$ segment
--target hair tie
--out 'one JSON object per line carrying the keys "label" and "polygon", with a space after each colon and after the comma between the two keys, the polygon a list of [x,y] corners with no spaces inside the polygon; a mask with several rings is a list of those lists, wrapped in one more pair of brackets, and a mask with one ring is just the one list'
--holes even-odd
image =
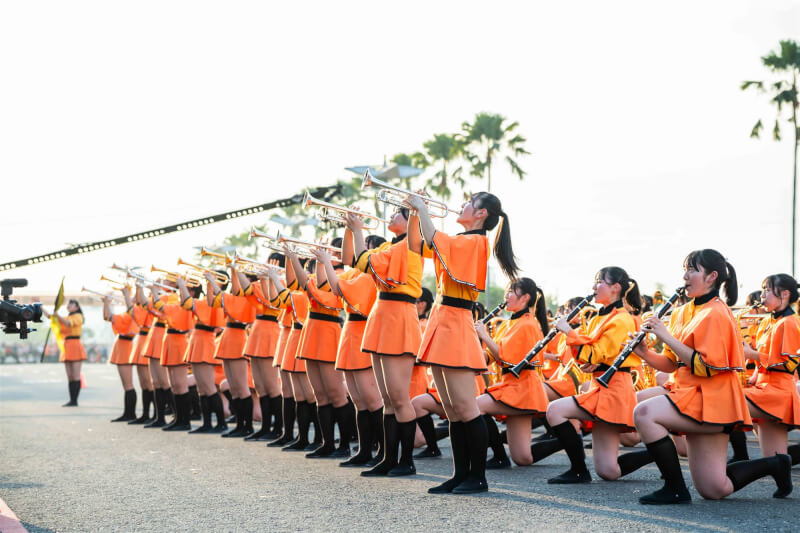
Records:
{"label": "hair tie", "polygon": [[627,297],[630,292],[636,285],[635,281],[630,279],[628,280],[629,284],[629,285],[623,296],[623,299],[627,299]]}
{"label": "hair tie", "polygon": [[532,306],[529,307],[531,307],[535,310],[537,306],[539,299],[540,299],[541,291],[537,290],[539,289],[537,287],[536,293],[536,297]]}

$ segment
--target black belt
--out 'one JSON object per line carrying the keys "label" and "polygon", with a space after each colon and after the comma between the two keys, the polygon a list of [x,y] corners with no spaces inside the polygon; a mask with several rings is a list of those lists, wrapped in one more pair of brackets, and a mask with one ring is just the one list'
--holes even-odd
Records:
{"label": "black belt", "polygon": [[323,321],[333,322],[337,323],[341,325],[341,319],[337,316],[320,313],[314,312],[309,312],[308,318],[311,319]]}
{"label": "black belt", "polygon": [[[594,373],[604,372],[611,368],[610,365],[604,364],[599,364],[597,368],[594,371]],[[624,367],[616,369],[619,372],[631,373],[631,367]]]}
{"label": "black belt", "polygon": [[399,293],[379,292],[379,300],[400,301],[414,304],[418,300],[410,295]]}
{"label": "black belt", "polygon": [[130,341],[134,340],[135,336],[122,335],[118,335],[118,339],[121,340],[126,340]]}
{"label": "black belt", "polygon": [[247,325],[243,323],[235,322],[227,322],[225,327],[227,328],[238,329],[242,329],[242,330],[246,329]]}
{"label": "black belt", "polygon": [[474,302],[470,300],[452,297],[442,295],[444,296],[440,296],[439,301],[440,305],[448,306],[453,307],[460,308],[468,310],[472,310],[474,306]]}
{"label": "black belt", "polygon": [[68,336],[64,338],[66,339],[64,340],[80,339],[80,336]]}
{"label": "black belt", "polygon": [[146,329],[143,329],[139,331],[138,335],[142,335],[146,336],[149,332],[149,329],[145,330]]}
{"label": "black belt", "polygon": [[267,315],[261,314],[263,315],[257,315],[255,319],[265,321],[277,322],[277,316],[273,315]]}
{"label": "black belt", "polygon": [[197,323],[199,324],[195,324],[194,329],[197,330],[212,332],[215,331],[215,328],[211,326],[203,324]]}
{"label": "black belt", "polygon": [[154,327],[158,327],[162,328],[166,327],[166,323],[161,321],[157,321],[154,326]]}
{"label": "black belt", "polygon": [[348,313],[347,315],[347,319],[345,319],[349,322],[362,322],[367,320],[367,317],[357,314],[352,314]]}
{"label": "black belt", "polygon": [[170,328],[167,330],[167,334],[184,334],[188,333],[188,330],[180,330],[172,328]]}
{"label": "black belt", "polygon": [[298,322],[294,322],[292,326],[293,329],[298,330],[302,330],[303,328],[303,324]]}
{"label": "black belt", "polygon": [[[511,368],[503,368],[501,372],[501,375],[505,375],[510,374],[512,373]],[[531,367],[527,367],[520,370],[520,374],[526,372],[535,370],[536,369]]]}

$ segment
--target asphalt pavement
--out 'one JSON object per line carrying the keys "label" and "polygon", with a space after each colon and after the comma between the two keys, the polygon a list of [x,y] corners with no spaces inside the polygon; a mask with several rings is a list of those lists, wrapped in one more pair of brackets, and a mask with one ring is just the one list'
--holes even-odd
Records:
{"label": "asphalt pavement", "polygon": [[[56,364],[0,365],[0,495],[30,532],[115,531],[434,531],[447,530],[534,531],[760,531],[796,531],[796,499],[800,499],[800,488],[787,500],[771,499],[775,483],[769,478],[756,482],[721,502],[704,501],[692,487],[693,504],[668,507],[639,506],[636,498],[661,486],[657,468],[652,464],[615,483],[596,480],[581,486],[550,486],[545,481],[568,468],[568,457],[559,452],[536,466],[489,472],[490,493],[471,496],[429,496],[425,490],[449,477],[451,470],[449,443],[443,440],[443,458],[416,461],[418,475],[407,478],[361,478],[358,469],[340,468],[336,460],[306,460],[303,455],[213,435],[189,435],[108,422],[121,413],[122,391],[113,365],[83,365],[87,386],[81,393],[78,408],[61,408],[68,396],[63,366]],[[751,434],[749,441],[751,457],[761,456]],[[800,486],[800,468],[795,468],[793,482]],[[682,461],[687,482],[691,480],[686,462]]]}

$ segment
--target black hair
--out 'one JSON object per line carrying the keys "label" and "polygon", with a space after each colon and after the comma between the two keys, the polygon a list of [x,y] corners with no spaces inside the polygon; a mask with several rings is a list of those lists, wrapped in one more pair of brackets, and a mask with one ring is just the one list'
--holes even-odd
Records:
{"label": "black hair", "polygon": [[68,299],[68,304],[73,304],[77,307],[77,311],[74,312],[77,313],[81,314],[82,317],[83,315],[83,313],[81,307],[79,303],[76,299],[70,299],[69,301]]}
{"label": "black hair", "polygon": [[258,277],[256,274],[248,273],[244,273],[246,278],[251,282],[251,283],[256,282],[260,279]]}
{"label": "black hair", "polygon": [[316,265],[316,259],[310,258],[309,258],[304,265],[303,265],[306,271],[310,273],[313,273]]}
{"label": "black hair", "polygon": [[421,301],[426,303],[426,307],[424,311],[421,316],[427,318],[433,304],[433,296],[431,291],[423,286],[422,292],[416,301]]}
{"label": "black hair", "polygon": [[[761,298],[761,291],[753,291],[747,295],[745,302],[746,306],[752,306],[756,305],[760,302]],[[765,284],[767,280],[765,278],[764,282]]]}
{"label": "black hair", "polygon": [[700,266],[704,272],[709,273],[716,271],[718,275],[713,288],[717,290],[723,289],[726,303],[730,306],[734,305],[738,298],[738,290],[736,273],[733,267],[718,251],[711,249],[703,249],[690,252],[685,259],[683,264],[685,269],[690,267],[698,271]]}
{"label": "black hair", "polygon": [[365,240],[365,245],[367,249],[372,249],[377,248],[381,245],[387,241],[384,237],[377,235],[368,235]]}
{"label": "black hair", "polygon": [[277,252],[273,252],[269,255],[268,259],[268,263],[270,261],[278,261],[278,265],[283,268],[284,266],[285,268],[285,256],[281,253]]}
{"label": "black hair", "polygon": [[641,295],[643,306],[641,310],[641,314],[651,311],[653,307],[653,298],[648,295],[644,294],[642,295]]}
{"label": "black hair", "polygon": [[482,208],[487,210],[488,215],[484,221],[483,228],[486,230],[491,230],[495,228],[502,219],[499,229],[495,237],[494,247],[493,245],[494,254],[507,277],[512,280],[516,278],[519,270],[513,251],[508,217],[502,208],[499,198],[492,194],[487,192],[480,192],[473,195],[471,200],[476,209]]}
{"label": "black hair", "polygon": [[[222,269],[217,269],[219,270],[214,270],[214,272],[224,275],[225,277],[229,279],[229,275],[226,271]],[[224,292],[228,287],[229,283],[230,282],[226,282],[220,285],[218,284],[220,286],[220,290]]]}
{"label": "black hair", "polygon": [[790,305],[798,300],[798,285],[796,279],[785,273],[769,275],[763,281],[762,286],[765,289],[770,290],[775,296],[780,297],[780,292],[784,290],[789,290],[789,303]]}
{"label": "black hair", "polygon": [[626,271],[620,267],[612,266],[601,268],[596,275],[596,279],[602,279],[610,284],[618,283],[621,288],[621,297],[631,308],[635,314],[639,314],[642,309],[642,301],[637,282],[629,277]]}
{"label": "black hair", "polygon": [[547,335],[549,328],[545,298],[543,291],[536,284],[531,278],[524,277],[514,280],[508,287],[520,296],[527,294],[529,296],[528,309],[531,310],[539,323],[543,334]]}
{"label": "black hair", "polygon": [[190,294],[192,298],[200,298],[200,297],[204,292],[203,288],[201,284],[197,284],[199,285],[192,287],[188,287],[187,285],[187,289]]}
{"label": "black hair", "polygon": [[337,248],[341,248],[342,246],[343,241],[342,237],[336,237],[331,241],[330,245]]}
{"label": "black hair", "polygon": [[410,209],[407,207],[398,207],[397,210],[405,219],[407,222],[410,216]]}

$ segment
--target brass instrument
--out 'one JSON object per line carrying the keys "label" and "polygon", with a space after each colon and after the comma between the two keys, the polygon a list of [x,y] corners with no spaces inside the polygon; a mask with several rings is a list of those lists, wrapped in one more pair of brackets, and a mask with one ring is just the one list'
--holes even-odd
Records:
{"label": "brass instrument", "polygon": [[221,266],[227,266],[231,261],[230,257],[227,254],[216,252],[211,251],[204,247],[202,247],[200,253],[201,257],[211,257]]}
{"label": "brass instrument", "polygon": [[218,284],[222,285],[227,284],[230,280],[229,276],[226,273],[220,272],[200,266],[189,263],[179,258],[177,262],[178,265],[186,266],[202,274],[209,273],[213,274],[214,277]]}
{"label": "brass instrument", "polygon": [[179,278],[183,278],[185,280],[187,287],[194,287],[199,286],[203,283],[203,278],[196,274],[191,273],[183,274],[178,273],[159,268],[152,265],[150,272],[158,272],[164,274],[165,279],[170,282],[176,283]]}
{"label": "brass instrument", "polygon": [[409,208],[409,206],[404,200],[409,196],[414,196],[422,199],[428,207],[430,216],[438,218],[444,218],[451,213],[460,215],[463,209],[453,209],[447,206],[444,202],[433,199],[427,196],[394,186],[376,178],[372,174],[368,168],[365,172],[361,188],[376,187],[380,189],[376,197],[378,201],[399,207]]}
{"label": "brass instrument", "polygon": [[177,288],[146,278],[145,276],[136,272],[132,269],[120,266],[115,263],[111,264],[112,269],[124,272],[128,278],[136,279],[138,284],[155,286],[168,291],[177,291]]}
{"label": "brass instrument", "polygon": [[642,364],[640,368],[632,368],[631,371],[633,381],[634,389],[638,391],[657,386],[655,369],[642,360]]}
{"label": "brass instrument", "polygon": [[566,364],[562,365],[558,372],[557,372],[554,379],[562,379],[569,378],[573,383],[577,392],[579,392],[581,384],[591,381],[593,378],[593,374],[582,371],[579,364],[577,363],[575,359],[570,359]]}
{"label": "brass instrument", "polygon": [[100,280],[108,282],[115,286],[114,288],[117,290],[122,290],[125,288],[130,288],[129,285],[120,281],[109,278],[103,275],[101,275]]}
{"label": "brass instrument", "polygon": [[281,272],[285,272],[285,268],[275,265],[270,265],[246,258],[235,254],[232,259],[234,266],[242,272],[248,274],[257,275],[267,272],[271,267]]}
{"label": "brass instrument", "polygon": [[[284,252],[283,248],[279,244],[278,238],[281,236],[279,232],[274,236],[260,231],[254,228],[251,228],[250,239],[257,238],[262,238],[270,241],[264,244],[265,247],[273,251],[283,254]],[[304,250],[289,247],[291,251],[300,257],[309,259],[313,259],[316,257],[308,250]]]}
{"label": "brass instrument", "polygon": [[370,219],[374,221],[374,224],[364,225],[364,229],[373,230],[377,229],[380,223],[389,224],[389,220],[354,209],[342,207],[318,199],[314,197],[307,191],[302,204],[304,208],[318,207],[317,215],[320,219],[339,224],[346,224],[346,214],[353,214],[365,219]]}
{"label": "brass instrument", "polygon": [[99,297],[102,299],[107,298],[116,303],[124,304],[125,303],[123,299],[115,295],[111,294],[106,294],[86,288],[84,285],[81,290],[82,291]]}
{"label": "brass instrument", "polygon": [[278,231],[276,238],[277,243],[281,244],[286,243],[295,245],[294,250],[296,254],[299,251],[308,255],[306,256],[312,258],[316,257],[310,251],[314,249],[323,249],[333,253],[342,254],[342,249],[334,246],[306,241],[283,235]]}

